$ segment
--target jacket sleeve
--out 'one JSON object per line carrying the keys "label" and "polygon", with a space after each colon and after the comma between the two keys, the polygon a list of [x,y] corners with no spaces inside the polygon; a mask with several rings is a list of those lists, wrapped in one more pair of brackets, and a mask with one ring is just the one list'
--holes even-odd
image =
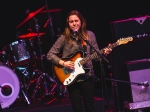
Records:
{"label": "jacket sleeve", "polygon": [[61,35],[56,41],[53,45],[48,52],[46,56],[47,60],[51,61],[52,63],[58,65],[59,61],[60,61],[60,58],[56,55],[60,53],[60,52],[64,46],[64,41],[65,39],[63,35]]}

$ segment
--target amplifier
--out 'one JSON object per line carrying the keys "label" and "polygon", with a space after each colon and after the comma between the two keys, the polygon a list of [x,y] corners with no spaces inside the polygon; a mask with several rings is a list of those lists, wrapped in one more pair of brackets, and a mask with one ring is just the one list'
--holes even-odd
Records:
{"label": "amplifier", "polygon": [[149,36],[150,30],[150,16],[146,15],[144,16],[136,17],[123,20],[121,20],[110,22],[110,25],[113,38],[114,41],[119,40],[117,39],[129,36],[137,36],[138,39],[141,35],[143,37],[147,36],[147,33]]}
{"label": "amplifier", "polygon": [[[140,59],[142,60],[129,61],[126,63],[127,67],[128,74],[129,76],[130,82],[134,82],[138,84],[131,84],[131,94],[132,100],[129,101],[124,103],[125,108],[130,110],[141,109],[149,108],[150,106],[150,90],[149,83],[147,87],[146,85],[145,87],[144,82],[150,82],[150,59]],[[143,85],[139,85],[142,83],[143,83]]]}
{"label": "amplifier", "polygon": [[[134,82],[138,84],[131,84],[130,86],[131,88],[132,102],[139,102],[146,101],[150,101],[150,87],[148,83],[148,86],[144,86],[145,81],[146,82],[149,83],[150,81],[150,63],[149,59],[143,59],[141,60],[129,61],[125,64],[127,64],[127,69],[129,77],[130,82]],[[139,85],[141,84],[143,83],[143,85]]]}
{"label": "amplifier", "polygon": [[[132,18],[129,18],[125,20],[114,21],[110,23],[111,30],[113,42],[121,38],[127,37],[129,36],[133,36],[135,37],[132,42],[130,42],[127,44],[116,47],[110,55],[110,61],[112,68],[112,70],[113,78],[119,80],[125,81],[136,82],[138,83],[148,81],[150,82],[150,61],[143,62],[136,61],[135,63],[131,63],[125,64],[128,66],[124,66],[124,63],[135,60],[139,60],[146,59],[150,58],[150,35],[149,37],[150,29],[150,16],[146,15],[144,16],[140,16]],[[121,106],[118,108],[123,109],[124,107],[124,102],[126,101],[134,103],[146,101],[150,101],[150,92],[150,87],[146,88],[148,89],[144,89],[140,86],[131,85],[133,86],[123,83],[117,83],[117,87],[118,91],[114,95],[115,104]],[[132,70],[131,71],[130,67],[136,69]],[[127,86],[126,90],[122,87],[124,87]],[[114,90],[115,92],[115,88],[114,86]]]}

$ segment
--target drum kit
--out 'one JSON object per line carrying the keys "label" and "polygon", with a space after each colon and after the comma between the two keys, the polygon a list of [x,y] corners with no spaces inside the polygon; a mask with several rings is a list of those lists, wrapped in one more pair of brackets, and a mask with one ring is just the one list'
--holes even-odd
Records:
{"label": "drum kit", "polygon": [[[58,83],[58,82],[47,73],[44,71],[44,67],[43,60],[44,56],[41,51],[42,51],[41,46],[42,42],[40,41],[40,37],[44,35],[45,35],[45,33],[41,33],[38,31],[39,27],[37,21],[37,20],[34,16],[39,13],[43,13],[47,12],[58,11],[62,9],[57,9],[41,11],[46,7],[44,6],[35,12],[29,13],[27,18],[15,28],[19,28],[21,26],[30,19],[32,18],[35,20],[36,32],[31,32],[23,35],[19,35],[18,39],[15,41],[3,47],[3,49],[0,53],[0,76],[1,74],[0,83],[0,105],[1,109],[7,108],[19,99],[20,101],[20,99],[28,104],[30,104],[34,101],[36,100],[40,100],[46,96],[53,97],[57,94],[56,92],[62,93],[66,93],[66,88]],[[40,55],[37,56],[37,48],[35,51],[35,45],[34,47],[33,40],[34,38],[38,38],[38,42],[37,42],[39,49],[38,48]],[[41,59],[40,63],[42,66],[42,70],[37,69],[37,59]]]}

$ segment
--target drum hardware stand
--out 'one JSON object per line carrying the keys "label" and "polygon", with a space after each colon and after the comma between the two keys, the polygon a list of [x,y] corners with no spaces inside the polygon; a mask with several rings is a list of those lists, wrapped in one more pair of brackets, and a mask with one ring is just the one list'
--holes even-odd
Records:
{"label": "drum hardware stand", "polygon": [[[26,97],[27,92],[27,88],[26,90],[27,85],[24,83],[24,85],[22,81],[20,84],[21,87],[21,91],[24,97],[28,104],[30,104],[30,102],[27,96]],[[27,70],[26,71],[26,67],[17,67],[17,69],[21,71],[23,75],[24,74],[26,76],[30,75],[29,74]],[[26,94],[23,89],[23,88],[25,88]],[[25,82],[25,79],[24,80]]]}
{"label": "drum hardware stand", "polygon": [[47,78],[48,77],[50,81],[54,84],[49,94],[52,95],[53,92],[58,85],[56,81],[51,77],[47,74],[45,74]]}
{"label": "drum hardware stand", "polygon": [[[26,67],[17,67],[17,69],[21,71],[22,74],[26,77],[30,78],[28,77],[29,75],[29,74]],[[27,84],[25,84],[25,77],[24,79],[24,83],[22,83],[22,84],[26,91],[26,92],[27,95],[27,90],[26,90],[27,86]]]}
{"label": "drum hardware stand", "polygon": [[1,104],[1,101],[0,103],[0,112],[4,112],[3,111]]}
{"label": "drum hardware stand", "polygon": [[21,87],[22,91],[22,92],[28,104],[30,104],[30,102],[28,98],[24,92],[24,91]]}
{"label": "drum hardware stand", "polygon": [[41,71],[37,71],[40,73],[40,77],[39,75],[38,79],[35,80],[37,80],[35,90],[34,88],[32,97],[33,99],[37,91],[38,90],[41,83],[42,79],[43,78],[47,77],[50,81],[54,83],[54,84],[50,92],[49,93],[48,87],[46,87],[45,86],[47,86],[48,82],[46,85],[45,82],[44,80],[44,87],[45,88],[47,89],[45,89],[46,93],[45,95],[51,95],[51,94],[57,86],[55,80],[50,77],[47,73],[42,73]]}
{"label": "drum hardware stand", "polygon": [[[0,99],[0,112],[3,112],[2,106],[1,105],[2,101]],[[0,88],[4,88],[1,86],[0,84]]]}
{"label": "drum hardware stand", "polygon": [[[52,83],[54,84],[50,92],[50,95],[52,95],[55,97],[54,98],[50,100],[45,104],[48,105],[52,103],[52,102],[58,99],[57,97],[64,96],[64,94],[68,93],[67,92],[67,90],[65,86],[64,85],[65,89],[56,81],[58,80],[56,80],[51,77],[47,75],[47,76]],[[57,89],[59,90],[56,92],[59,92],[59,96],[55,96],[53,95],[55,94],[54,90]]]}
{"label": "drum hardware stand", "polygon": [[33,80],[32,81],[33,76],[37,73],[35,72],[39,72],[38,69],[35,69],[32,74],[32,77],[30,79],[28,84],[27,85],[27,90],[28,90],[30,85],[36,81],[37,81],[37,78]]}
{"label": "drum hardware stand", "polygon": [[[37,80],[35,90],[34,88],[32,98],[35,98],[35,95],[38,89],[40,89],[40,85],[43,78],[47,77],[52,83],[53,84],[50,90],[49,91],[48,87],[45,87],[45,86],[49,86],[47,85],[48,83],[46,85],[44,81],[44,85],[44,88],[46,92],[46,94],[42,95],[39,99],[38,97],[38,101],[45,97],[46,96],[50,95],[51,97],[51,95],[54,96],[54,93],[56,92],[54,92],[56,88],[60,87],[58,85],[58,84],[55,80],[46,73],[42,73],[41,71],[37,71],[41,74],[40,75]],[[61,91],[60,88],[59,89],[59,91]]]}
{"label": "drum hardware stand", "polygon": [[[36,86],[33,92],[33,95],[32,97],[33,99],[38,89],[41,88],[40,86],[42,79],[47,78],[45,77],[49,74],[43,73],[41,73],[41,74],[37,80]],[[44,79],[44,83],[45,95],[43,92],[44,96],[43,94],[40,98],[37,99],[40,100],[46,96],[51,95],[49,92],[48,85],[47,81],[46,83]]]}
{"label": "drum hardware stand", "polygon": [[2,64],[6,66],[10,66],[9,60],[7,59],[5,59],[6,53],[6,51],[4,50],[0,52],[1,55],[2,53],[2,59],[3,57],[2,62]]}
{"label": "drum hardware stand", "polygon": [[43,73],[40,72],[42,71],[37,71],[42,75],[39,76],[36,82],[36,87],[34,88],[32,98],[35,98],[35,94],[37,93],[37,89],[38,90],[41,83],[41,78],[43,77]]}
{"label": "drum hardware stand", "polygon": [[29,39],[30,43],[30,44],[32,48],[33,54],[32,54],[34,59],[37,58],[36,53],[34,49],[33,40],[35,38],[31,38]]}
{"label": "drum hardware stand", "polygon": [[[48,95],[48,87],[47,86],[48,84],[45,78],[45,74],[46,74],[44,69],[43,58],[42,50],[41,46],[42,42],[40,40],[39,31],[39,27],[40,27],[37,22],[37,20],[38,19],[34,18],[35,22],[35,26],[38,36],[37,35],[38,41],[38,43],[37,43],[39,47],[40,54],[40,58],[42,67],[42,72],[39,78],[38,78],[36,87],[34,91],[34,94],[36,93],[39,83],[40,82],[42,77],[43,77],[44,81],[45,96],[46,95]],[[33,96],[34,96],[34,95],[33,95]]]}

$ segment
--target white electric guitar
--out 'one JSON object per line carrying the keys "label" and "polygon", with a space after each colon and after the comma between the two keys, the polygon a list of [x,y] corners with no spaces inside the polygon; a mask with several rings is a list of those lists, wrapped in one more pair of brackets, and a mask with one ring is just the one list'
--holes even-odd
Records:
{"label": "white electric guitar", "polygon": [[[66,58],[62,58],[63,61],[69,61],[69,60],[73,61],[75,66],[74,65],[74,70],[71,70],[62,66],[59,65],[55,66],[57,65],[53,65],[53,71],[60,83],[66,86],[67,86],[73,83],[78,76],[82,74],[86,73],[90,71],[90,68],[85,68],[82,66],[90,60],[94,59],[98,57],[97,53],[95,51],[93,54],[89,55],[86,57],[84,57],[84,55],[83,51],[79,50],[81,51],[78,51],[70,57]],[[111,48],[112,49],[117,46],[119,45],[128,43],[128,42],[133,40],[133,38],[131,37],[126,37],[128,38],[124,38],[117,40],[118,41],[108,46],[107,48]],[[102,50],[101,48],[100,53],[103,54],[104,50],[103,48]]]}

